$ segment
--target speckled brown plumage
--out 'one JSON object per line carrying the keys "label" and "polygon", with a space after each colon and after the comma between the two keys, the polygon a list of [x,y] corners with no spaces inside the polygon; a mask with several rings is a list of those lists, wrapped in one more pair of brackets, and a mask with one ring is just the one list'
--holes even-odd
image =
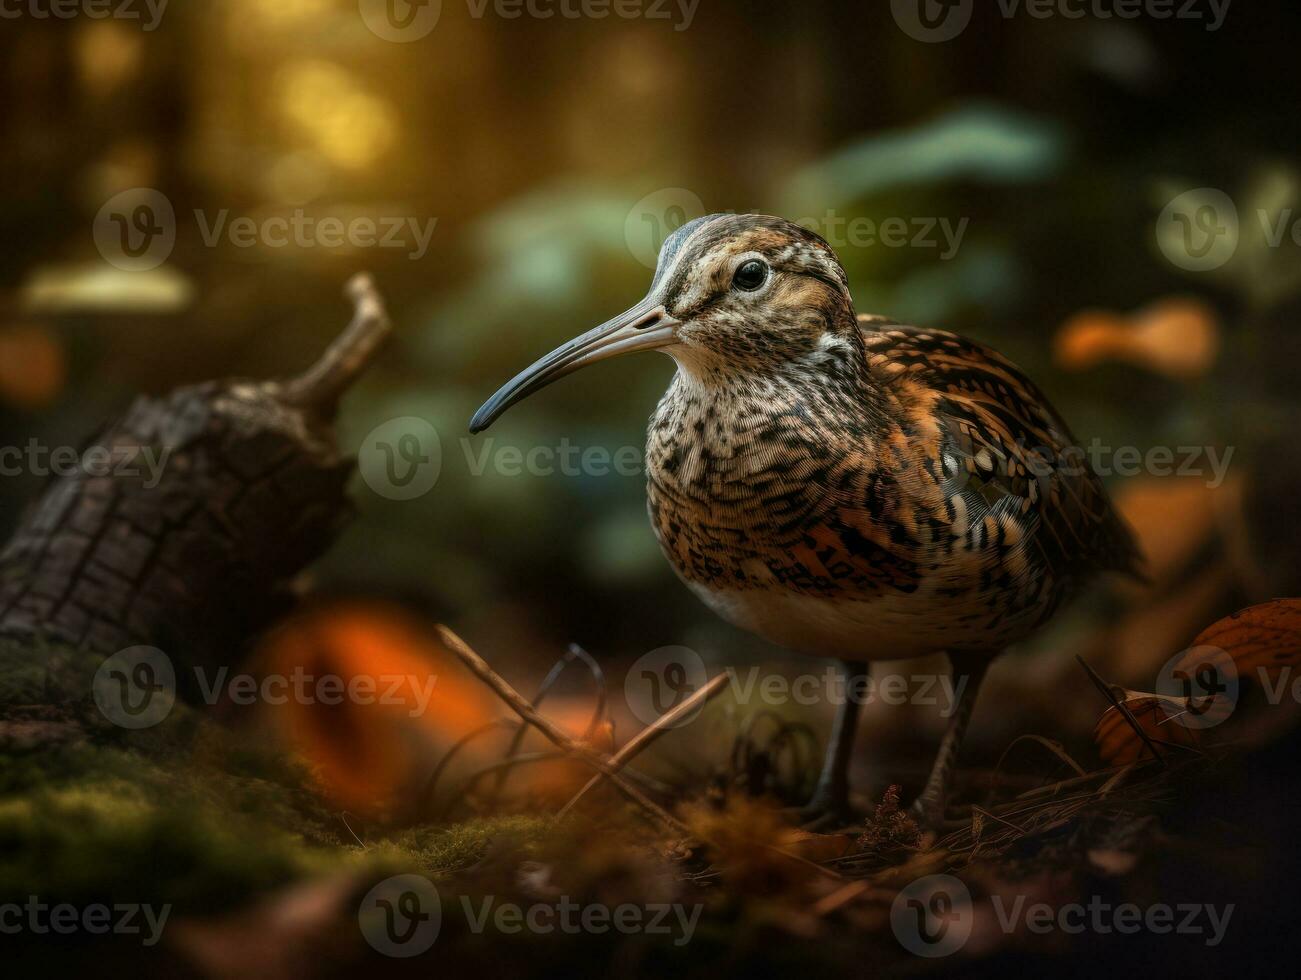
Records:
{"label": "speckled brown plumage", "polygon": [[873,659],[944,649],[998,650],[1032,630],[1098,569],[1131,569],[1135,554],[1129,534],[1115,517],[1097,478],[1084,464],[1065,425],[1023,373],[990,349],[949,333],[864,318],[847,352],[823,370],[837,374],[838,384],[819,386],[798,373],[708,387],[679,373],[651,421],[648,444],[648,487],[651,518],[666,556],[697,593],[778,590],[849,603],[915,603],[913,633],[879,649],[808,649],[798,636],[782,640],[813,654],[837,652]]}
{"label": "speckled brown plumage", "polygon": [[[715,218],[714,255],[765,253],[776,271],[794,255],[825,272],[798,285],[804,294],[776,307],[818,309],[810,331],[792,323],[767,324],[738,338],[709,327],[707,351],[678,353],[679,371],[651,421],[648,441],[649,507],[664,554],[694,591],[728,618],[803,652],[884,660],[936,650],[997,651],[1028,633],[1099,569],[1133,569],[1135,548],[1065,425],[1041,393],[1013,364],[987,347],[948,332],[904,326],[880,317],[854,318],[838,263],[829,247],[799,227],[753,216]],[[820,618],[819,603],[861,606],[857,620],[883,619],[882,627],[828,637],[800,618]],[[780,602],[775,623],[764,593],[808,598],[803,605]],[[667,303],[669,313],[689,322],[702,314]],[[695,241],[696,255],[712,246]]]}
{"label": "speckled brown plumage", "polygon": [[[624,351],[660,349],[674,357],[679,369],[650,422],[647,451],[649,511],[662,550],[684,581],[725,619],[794,650],[858,663],[945,651],[976,680],[986,660],[1033,630],[1097,571],[1136,569],[1137,550],[1065,424],[1033,383],[1001,354],[946,331],[905,326],[881,317],[856,317],[845,274],[832,248],[816,235],[779,217],[710,215],[684,225],[665,242],[649,294],[627,313],[566,344],[515,378],[479,411],[471,425],[477,432],[518,399],[578,367]],[[819,791],[823,803],[843,804],[845,756],[853,735],[853,713],[842,711]],[[925,797],[929,817],[941,809],[949,769],[970,710],[969,702],[957,712]]]}

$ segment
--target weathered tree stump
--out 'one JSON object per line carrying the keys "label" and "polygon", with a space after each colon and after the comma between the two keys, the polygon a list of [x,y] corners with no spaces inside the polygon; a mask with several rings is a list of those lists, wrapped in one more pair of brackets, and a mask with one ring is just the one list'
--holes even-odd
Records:
{"label": "weathered tree stump", "polygon": [[352,512],[344,487],[354,465],[338,451],[332,423],[340,396],[364,369],[390,332],[390,323],[369,276],[357,276],[347,287],[356,309],[352,323],[308,372],[290,381],[226,380],[181,388],[162,398],[141,398],[88,443],[73,474],[54,479],[30,507],[0,558],[0,636],[62,644],[107,654],[135,645],[158,646],[179,663],[232,663],[246,640],[287,605],[289,579],[327,548]]}

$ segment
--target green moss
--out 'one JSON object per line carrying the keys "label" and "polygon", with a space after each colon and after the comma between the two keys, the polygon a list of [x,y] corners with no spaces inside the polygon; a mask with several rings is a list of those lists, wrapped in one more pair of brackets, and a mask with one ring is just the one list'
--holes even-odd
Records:
{"label": "green moss", "polygon": [[433,873],[459,871],[480,861],[492,847],[509,847],[530,855],[552,830],[555,821],[548,816],[513,815],[472,820],[448,827],[419,826],[404,830],[378,843],[374,849],[376,858],[399,864],[405,863],[408,868]]}
{"label": "green moss", "polygon": [[310,777],[296,761],[253,736],[230,730],[179,704],[160,726],[127,733],[104,722],[86,696],[96,660],[55,648],[37,649],[0,645],[0,721],[38,736],[0,740],[0,902],[38,894],[44,901],[146,900],[200,913],[244,906],[259,893],[303,877],[353,868],[452,873],[477,863],[496,845],[531,851],[548,831],[550,818],[517,816],[478,820],[448,827],[419,826],[388,832],[333,810],[312,792]]}

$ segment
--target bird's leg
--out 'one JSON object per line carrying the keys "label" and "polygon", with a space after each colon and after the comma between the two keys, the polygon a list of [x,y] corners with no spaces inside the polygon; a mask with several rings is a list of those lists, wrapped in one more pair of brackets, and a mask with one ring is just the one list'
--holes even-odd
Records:
{"label": "bird's leg", "polygon": [[914,813],[927,827],[938,827],[943,821],[952,775],[990,657],[969,655],[959,656],[950,654],[956,703],[924,790],[913,806]]}
{"label": "bird's leg", "polygon": [[869,668],[866,663],[844,661],[839,663],[844,681],[844,699],[838,707],[825,756],[822,770],[810,801],[800,812],[803,817],[819,825],[850,816],[848,769],[856,733],[860,708],[852,679],[866,674]]}

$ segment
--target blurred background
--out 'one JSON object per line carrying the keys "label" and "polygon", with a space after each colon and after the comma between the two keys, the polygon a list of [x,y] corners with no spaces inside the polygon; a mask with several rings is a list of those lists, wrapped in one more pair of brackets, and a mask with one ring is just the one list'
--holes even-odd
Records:
{"label": "blurred background", "polygon": [[[396,418],[423,418],[437,433],[441,465],[430,491],[397,501],[356,480],[357,518],[303,586],[402,599],[450,623],[525,690],[576,640],[612,670],[661,645],[685,644],[713,664],[784,661],[785,655],[720,623],[675,580],[648,527],[641,467],[520,467],[509,451],[642,448],[646,420],[673,372],[670,360],[650,354],[602,365],[530,399],[481,437],[467,436],[469,415],[497,386],[557,343],[631,305],[645,290],[660,239],[697,213],[758,210],[800,220],[832,241],[848,271],[859,310],[963,332],[999,348],[1035,378],[1088,446],[1152,448],[1211,447],[1228,468],[1214,474],[1204,451],[1184,476],[1138,469],[1107,480],[1150,554],[1152,586],[1103,586],[1001,666],[993,684],[1029,691],[1019,715],[983,707],[972,732],[994,746],[1041,720],[1054,735],[1085,735],[1103,706],[1070,658],[1084,652],[1108,679],[1138,687],[1201,629],[1232,609],[1297,590],[1296,424],[1301,280],[1298,74],[1291,68],[1301,12],[1289,5],[1196,5],[1199,19],[1107,16],[1109,3],[1081,17],[1004,16],[996,4],[978,4],[960,35],[935,41],[891,4],[673,2],[636,17],[537,17],[451,0],[411,9],[405,28],[368,0],[212,0],[168,5],[152,28],[134,19],[8,17],[0,27],[0,446],[77,445],[137,396],[221,376],[273,377],[303,369],[348,320],[342,285],[355,270],[373,271],[397,324],[391,348],[345,401],[338,425],[344,449],[366,455],[368,434]],[[42,479],[26,471],[0,478],[0,523],[7,534]],[[894,712],[872,738],[913,738]],[[114,233],[151,235],[140,250],[114,244]],[[934,709],[916,708],[917,724],[939,732]],[[296,214],[317,230],[285,236]],[[326,222],[383,240],[326,232]]]}

